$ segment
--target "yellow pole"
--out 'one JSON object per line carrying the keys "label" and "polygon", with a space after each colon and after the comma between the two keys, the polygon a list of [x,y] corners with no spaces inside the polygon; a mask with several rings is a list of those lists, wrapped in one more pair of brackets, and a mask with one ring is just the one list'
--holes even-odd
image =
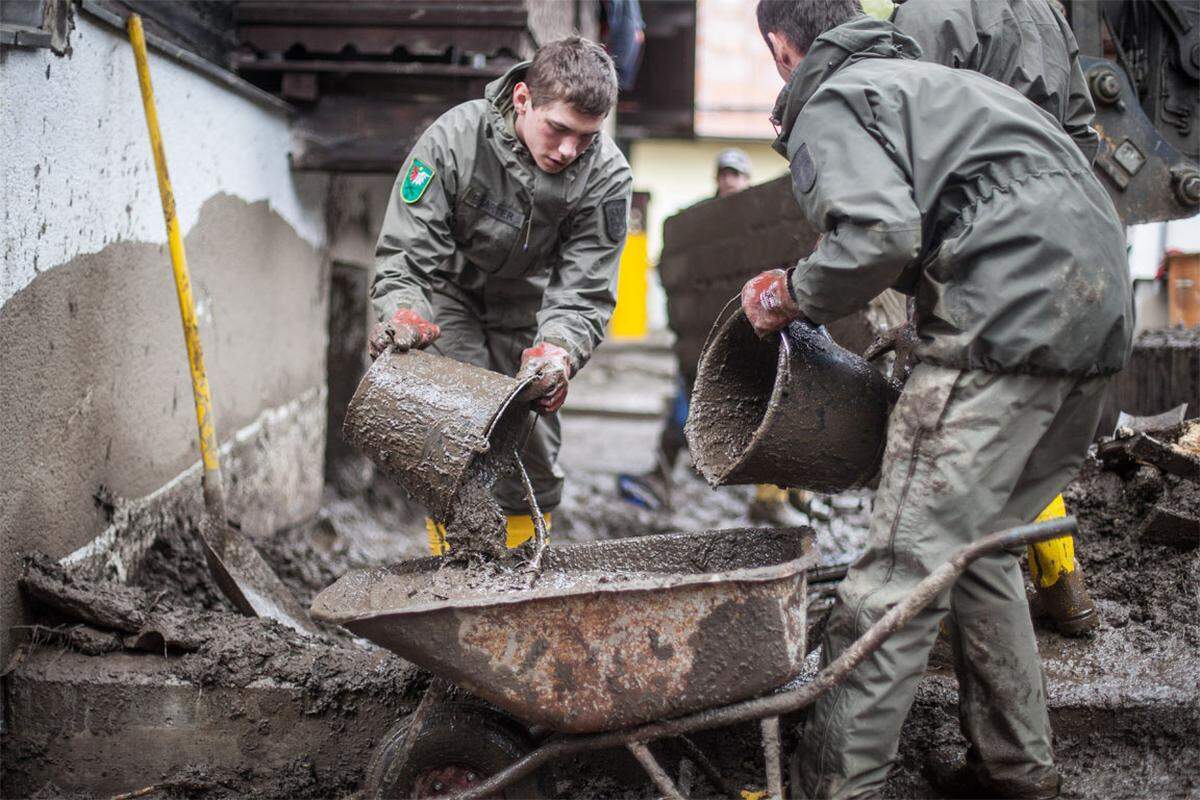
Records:
{"label": "yellow pole", "polygon": [[645,217],[647,210],[645,203],[639,204],[636,199],[631,209],[628,233],[619,264],[617,301],[610,323],[609,334],[612,339],[640,339],[645,337],[648,331],[648,313],[647,304],[650,262],[648,255],[648,242]]}
{"label": "yellow pole", "polygon": [[223,523],[224,503],[217,436],[210,392],[205,369],[189,274],[158,120],[149,70],[143,26],[139,15],[133,14],[128,18],[127,28],[134,54],[156,171],[189,363],[199,436],[200,452],[203,465],[203,488],[206,508]]}

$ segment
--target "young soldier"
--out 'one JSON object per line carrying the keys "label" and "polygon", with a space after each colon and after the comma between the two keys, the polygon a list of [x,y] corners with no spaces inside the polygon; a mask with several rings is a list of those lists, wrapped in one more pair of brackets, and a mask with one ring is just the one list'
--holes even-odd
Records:
{"label": "young soldier", "polygon": [[[812,254],[792,269],[765,272],[745,284],[741,301],[750,320],[763,336],[797,320],[827,323],[857,309],[890,285],[916,298],[917,364],[893,412],[867,548],[844,580],[825,634],[823,659],[832,659],[959,547],[991,531],[1026,522],[1047,505],[1080,465],[1099,419],[1103,390],[1130,353],[1131,313],[1123,231],[1107,194],[1070,136],[1017,92],[977,73],[917,61],[919,46],[889,23],[862,17],[857,0],[765,0],[758,5],[759,26],[787,83],[776,106],[777,150],[789,157],[795,194],[804,214],[824,234]],[[976,561],[951,589],[856,668],[842,687],[821,697],[807,722],[798,766],[803,790],[811,797],[864,797],[879,793],[941,619],[951,613],[962,725],[970,747],[962,791],[1016,797],[1054,797],[1058,791],[1041,670],[1017,555],[1005,553]]]}
{"label": "young soldier", "polygon": [[[541,419],[522,454],[541,510],[548,512],[560,503],[563,475],[556,462],[561,438],[556,412],[565,400],[568,384],[601,340],[614,306],[618,263],[626,232],[632,178],[626,160],[601,127],[617,96],[617,79],[611,59],[600,46],[577,36],[546,44],[531,61],[517,65],[487,87],[484,98],[459,105],[441,116],[419,139],[397,179],[378,242],[372,296],[380,321],[369,340],[372,358],[389,346],[400,350],[429,347],[436,353],[519,378],[532,377]],[[507,544],[513,548],[532,536],[533,528],[520,479],[500,480],[492,490],[508,516]],[[430,547],[437,554],[445,552],[444,531],[429,520]]]}

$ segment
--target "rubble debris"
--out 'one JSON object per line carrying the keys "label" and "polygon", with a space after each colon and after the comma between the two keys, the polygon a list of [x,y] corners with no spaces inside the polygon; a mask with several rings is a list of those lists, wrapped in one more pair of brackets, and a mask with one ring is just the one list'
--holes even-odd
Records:
{"label": "rubble debris", "polygon": [[415,667],[374,648],[347,646],[326,635],[316,636],[300,634],[268,618],[245,617],[237,613],[196,611],[188,608],[164,607],[160,597],[150,597],[144,589],[107,582],[75,579],[65,568],[42,553],[27,556],[19,587],[53,613],[43,627],[62,643],[81,652],[96,651],[105,633],[118,635],[120,649],[180,656],[170,667],[173,675],[201,686],[246,686],[264,677],[312,690],[315,711],[341,693],[377,682],[381,676],[401,689],[415,677]]}
{"label": "rubble debris", "polygon": [[[10,732],[3,739],[6,789],[15,796],[28,796],[53,779],[48,796],[71,796],[82,788],[91,796],[107,796],[154,785],[156,797],[344,797],[359,785],[369,753],[379,735],[413,704],[425,681],[414,665],[346,634],[302,635],[272,620],[191,607],[213,590],[210,586],[186,595],[83,578],[45,555],[28,555],[19,587],[29,596],[36,623],[25,628],[26,641],[10,668],[8,705]],[[208,575],[199,552],[190,566]],[[93,763],[106,764],[104,771],[78,768]]]}
{"label": "rubble debris", "polygon": [[1195,548],[1200,545],[1200,517],[1165,505],[1156,505],[1145,518],[1139,530],[1139,536],[1143,542],[1185,548]]}
{"label": "rubble debris", "polygon": [[1136,462],[1152,464],[1165,472],[1193,481],[1200,481],[1200,419],[1193,419],[1167,430],[1152,434],[1125,428],[1119,429],[1114,437],[1102,441],[1098,447],[1098,455],[1101,460],[1117,467],[1129,466]]}
{"label": "rubble debris", "polygon": [[25,557],[23,573],[19,581],[20,588],[32,599],[48,607],[69,620],[93,625],[97,627],[127,633],[137,632],[146,624],[147,618],[142,609],[151,605],[143,589],[112,583],[95,583],[76,580],[54,560],[43,554],[35,553]]}

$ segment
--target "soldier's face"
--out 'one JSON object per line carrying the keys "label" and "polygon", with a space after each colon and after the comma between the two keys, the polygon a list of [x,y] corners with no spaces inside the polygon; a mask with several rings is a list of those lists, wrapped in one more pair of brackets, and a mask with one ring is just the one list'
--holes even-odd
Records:
{"label": "soldier's face", "polygon": [[515,125],[517,136],[528,150],[538,167],[548,173],[558,173],[575,161],[588,147],[599,133],[605,116],[590,116],[583,114],[564,102],[557,101],[540,106],[534,106],[525,83],[518,83],[514,89]]}

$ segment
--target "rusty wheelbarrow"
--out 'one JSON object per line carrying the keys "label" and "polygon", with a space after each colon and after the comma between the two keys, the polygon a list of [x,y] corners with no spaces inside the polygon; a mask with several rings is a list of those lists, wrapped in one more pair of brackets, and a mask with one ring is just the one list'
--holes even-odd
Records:
{"label": "rusty wheelbarrow", "polygon": [[[807,529],[745,529],[647,536],[550,548],[541,581],[532,589],[489,586],[449,589],[437,580],[443,559],[428,558],[346,575],[314,599],[313,617],[339,624],[432,672],[435,677],[416,711],[396,724],[376,749],[367,775],[367,797],[540,797],[538,770],[553,760],[584,751],[625,746],[666,798],[685,797],[647,746],[655,740],[674,739],[714,785],[738,798],[686,734],[756,720],[762,729],[768,791],[773,798],[784,798],[778,718],[803,708],[844,680],[853,668],[957,579],[970,563],[985,554],[1059,536],[1073,529],[1075,518],[1067,517],[994,533],[962,548],[808,683],[782,689],[799,675],[806,654],[806,575],[815,562]],[[493,705],[445,701],[449,680]]]}

